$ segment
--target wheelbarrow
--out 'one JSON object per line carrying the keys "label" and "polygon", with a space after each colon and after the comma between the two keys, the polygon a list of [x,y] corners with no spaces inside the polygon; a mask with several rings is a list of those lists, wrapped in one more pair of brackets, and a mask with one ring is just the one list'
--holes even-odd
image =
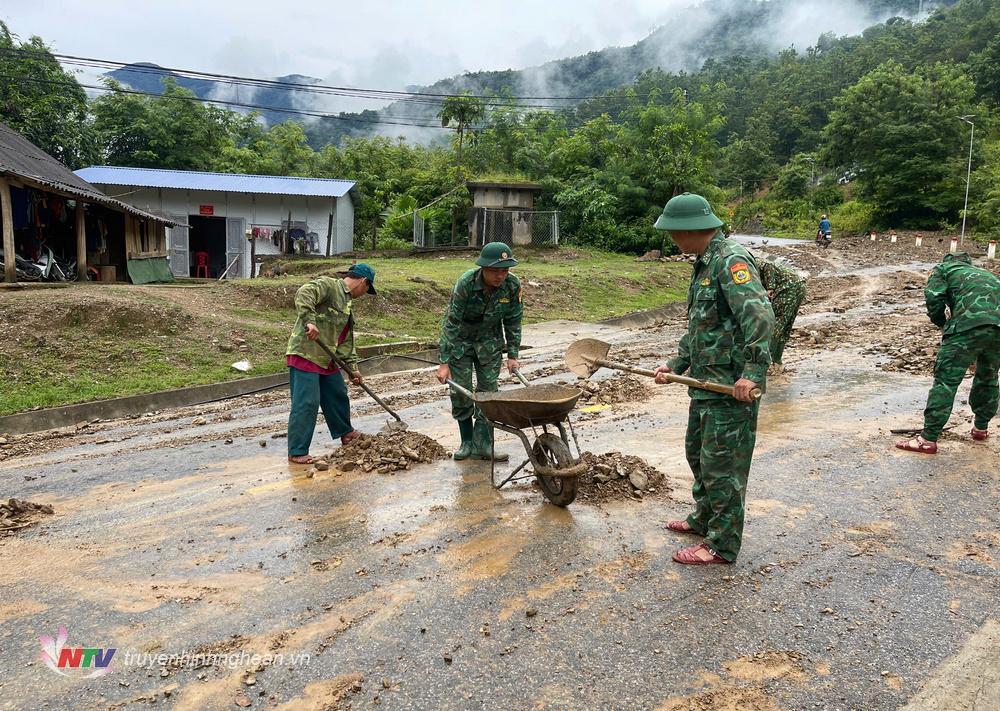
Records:
{"label": "wheelbarrow", "polygon": [[[581,451],[569,417],[582,393],[580,389],[558,385],[531,385],[516,369],[513,373],[525,387],[497,392],[472,392],[449,379],[447,383],[453,390],[475,402],[491,429],[491,440],[496,428],[520,438],[528,458],[499,482],[496,472],[495,461],[491,461],[491,485],[498,490],[509,483],[535,477],[546,499],[557,506],[566,507],[576,499],[578,479],[588,468],[580,459]],[[529,463],[533,470],[532,474],[518,475]],[[534,438],[533,443],[523,430],[531,428]],[[577,453],[575,458],[572,453],[570,437]]]}

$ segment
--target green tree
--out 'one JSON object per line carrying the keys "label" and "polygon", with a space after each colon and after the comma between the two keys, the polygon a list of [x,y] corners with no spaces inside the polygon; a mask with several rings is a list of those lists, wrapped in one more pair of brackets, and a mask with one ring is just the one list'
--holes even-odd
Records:
{"label": "green tree", "polygon": [[457,157],[457,165],[462,166],[462,153],[465,133],[469,126],[483,118],[485,110],[482,100],[472,95],[471,91],[464,91],[459,95],[446,98],[438,115],[444,128],[455,124],[458,138]]}
{"label": "green tree", "polygon": [[962,204],[965,160],[962,149],[967,127],[957,117],[973,112],[973,83],[960,66],[939,63],[914,74],[896,62],[888,62],[865,76],[838,99],[825,133],[826,141],[826,163],[855,171],[861,194],[874,202],[877,216],[887,223],[932,226],[954,221]]}
{"label": "green tree", "polygon": [[22,43],[10,31],[7,25],[0,21],[0,120],[69,167],[77,168],[94,163],[98,158],[98,141],[87,114],[87,96],[74,75],[63,69],[40,37],[34,36]]}

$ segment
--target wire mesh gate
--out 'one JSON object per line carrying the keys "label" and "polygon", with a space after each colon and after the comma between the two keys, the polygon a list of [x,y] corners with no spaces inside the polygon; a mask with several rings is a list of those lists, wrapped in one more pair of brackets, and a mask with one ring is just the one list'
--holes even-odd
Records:
{"label": "wire mesh gate", "polygon": [[492,242],[502,242],[512,246],[519,245],[531,245],[536,246],[559,245],[559,223],[557,211],[543,211],[490,208],[473,208],[469,214],[470,232],[475,244],[479,246]]}

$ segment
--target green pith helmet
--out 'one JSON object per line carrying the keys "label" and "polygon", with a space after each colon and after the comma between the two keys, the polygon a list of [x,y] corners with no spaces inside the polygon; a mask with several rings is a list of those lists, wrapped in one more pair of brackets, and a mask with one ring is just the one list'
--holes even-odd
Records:
{"label": "green pith helmet", "polygon": [[722,227],[724,223],[714,214],[707,200],[698,194],[684,193],[670,199],[666,204],[661,215],[654,224],[655,228],[668,231],[707,230]]}
{"label": "green pith helmet", "polygon": [[479,257],[475,262],[479,267],[494,268],[511,268],[517,265],[518,261],[514,258],[512,249],[506,244],[502,242],[492,242],[487,244],[483,247]]}

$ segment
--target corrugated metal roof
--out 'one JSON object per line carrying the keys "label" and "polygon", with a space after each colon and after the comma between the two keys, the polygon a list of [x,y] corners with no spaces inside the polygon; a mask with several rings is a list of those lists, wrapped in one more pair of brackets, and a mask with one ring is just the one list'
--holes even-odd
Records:
{"label": "corrugated metal roof", "polygon": [[150,214],[106,195],[51,156],[5,124],[0,123],[0,172],[24,179],[86,201],[106,205],[145,218],[173,224],[169,219]]}
{"label": "corrugated metal roof", "polygon": [[108,166],[93,166],[76,171],[77,175],[90,182],[103,185],[112,185],[157,188],[166,188],[228,192],[335,197],[341,197],[355,187],[355,181],[287,176],[272,176],[140,168]]}

